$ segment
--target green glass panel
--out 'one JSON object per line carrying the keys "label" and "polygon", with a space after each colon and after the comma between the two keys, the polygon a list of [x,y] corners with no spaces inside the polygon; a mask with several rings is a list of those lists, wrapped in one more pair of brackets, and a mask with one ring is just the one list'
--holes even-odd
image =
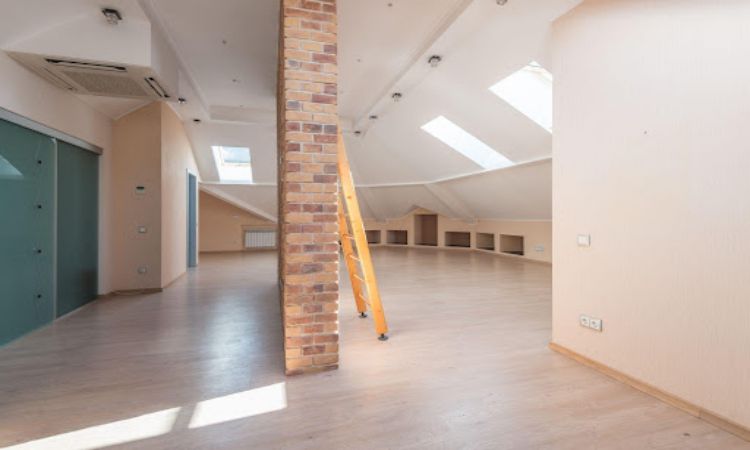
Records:
{"label": "green glass panel", "polygon": [[98,155],[63,142],[59,142],[57,157],[58,166],[57,189],[57,316],[61,316],[95,299],[97,295],[98,261]]}
{"label": "green glass panel", "polygon": [[54,237],[54,213],[55,141],[51,138],[14,124],[0,120],[0,344],[6,343],[52,320],[54,315],[53,301]]}

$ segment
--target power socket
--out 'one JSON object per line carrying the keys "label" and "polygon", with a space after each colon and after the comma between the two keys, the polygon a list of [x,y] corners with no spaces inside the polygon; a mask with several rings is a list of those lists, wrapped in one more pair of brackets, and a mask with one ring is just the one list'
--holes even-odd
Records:
{"label": "power socket", "polygon": [[603,323],[602,319],[594,318],[583,314],[579,316],[579,325],[583,327],[591,329],[599,332],[603,332]]}

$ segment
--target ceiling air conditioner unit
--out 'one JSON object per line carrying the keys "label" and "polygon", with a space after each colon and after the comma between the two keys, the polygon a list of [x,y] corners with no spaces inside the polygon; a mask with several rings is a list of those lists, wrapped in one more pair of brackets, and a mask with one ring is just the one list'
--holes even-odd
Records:
{"label": "ceiling air conditioner unit", "polygon": [[151,68],[147,67],[71,58],[48,56],[30,53],[8,52],[10,56],[21,64],[60,88],[68,90],[75,93],[102,96],[163,100],[171,98],[155,73]]}

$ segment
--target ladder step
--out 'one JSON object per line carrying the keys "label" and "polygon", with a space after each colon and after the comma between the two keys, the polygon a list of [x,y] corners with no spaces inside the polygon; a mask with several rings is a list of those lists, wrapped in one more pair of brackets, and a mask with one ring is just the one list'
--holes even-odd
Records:
{"label": "ladder step", "polygon": [[361,259],[356,256],[352,254],[346,256],[351,259],[361,263]]}

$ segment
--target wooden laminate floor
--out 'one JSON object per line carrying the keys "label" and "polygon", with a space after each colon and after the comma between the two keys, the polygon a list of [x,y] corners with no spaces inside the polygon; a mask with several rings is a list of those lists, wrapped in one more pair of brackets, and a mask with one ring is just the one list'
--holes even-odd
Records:
{"label": "wooden laminate floor", "polygon": [[292,378],[284,378],[274,253],[202,255],[201,265],[163,293],[101,300],[0,350],[0,448],[31,449],[102,448],[185,449],[750,449],[750,444],[546,349],[551,333],[551,269],[547,266],[488,255],[458,251],[380,248],[373,251],[391,331],[389,342],[376,341],[371,321],[357,319],[347,281],[342,281],[341,367],[338,371]]}

